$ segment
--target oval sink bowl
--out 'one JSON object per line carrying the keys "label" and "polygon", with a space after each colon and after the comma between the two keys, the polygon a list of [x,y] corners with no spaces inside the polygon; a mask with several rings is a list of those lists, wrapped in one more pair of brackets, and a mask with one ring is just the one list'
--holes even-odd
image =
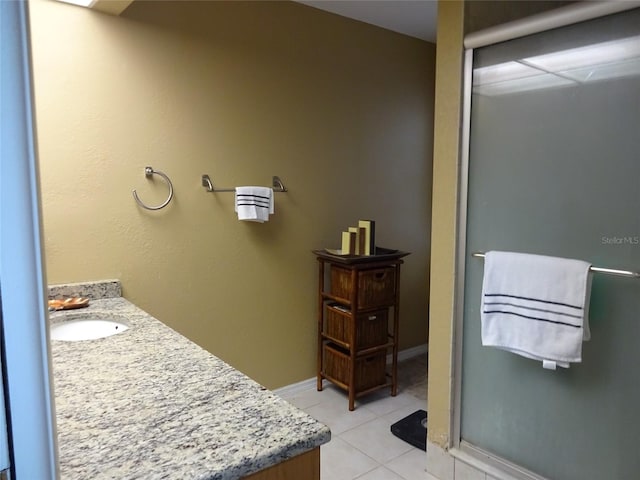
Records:
{"label": "oval sink bowl", "polygon": [[126,331],[129,327],[123,319],[117,319],[117,316],[90,314],[77,314],[75,315],[68,315],[58,319],[50,326],[50,337],[52,340],[67,341],[77,341],[92,340],[106,337],[118,334]]}

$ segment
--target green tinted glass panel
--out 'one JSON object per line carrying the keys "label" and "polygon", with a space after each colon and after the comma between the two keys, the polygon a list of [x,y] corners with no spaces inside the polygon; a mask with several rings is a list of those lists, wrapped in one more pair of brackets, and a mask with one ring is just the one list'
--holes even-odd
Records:
{"label": "green tinted glass panel", "polygon": [[466,441],[552,480],[632,480],[640,476],[640,280],[594,274],[590,310],[591,340],[583,344],[583,363],[555,371],[543,370],[541,363],[499,350],[481,346],[479,306],[484,261],[469,255],[476,251],[504,250],[580,259],[597,266],[640,271],[640,11],[636,10],[475,50],[474,55],[474,88],[471,119],[463,340],[461,438]]}

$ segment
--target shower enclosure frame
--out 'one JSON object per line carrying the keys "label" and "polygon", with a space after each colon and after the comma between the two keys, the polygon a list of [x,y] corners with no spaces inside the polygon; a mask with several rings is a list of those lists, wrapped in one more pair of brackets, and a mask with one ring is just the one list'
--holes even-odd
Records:
{"label": "shower enclosure frame", "polygon": [[463,326],[463,311],[465,291],[465,267],[466,259],[472,252],[466,251],[467,227],[467,203],[468,199],[472,85],[473,55],[475,49],[518,38],[594,19],[640,7],[640,2],[581,2],[542,13],[466,35],[464,39],[463,91],[460,146],[455,277],[455,283],[452,362],[453,378],[451,387],[453,392],[451,405],[449,454],[483,471],[493,475],[507,475],[516,480],[550,480],[468,442],[461,438]]}

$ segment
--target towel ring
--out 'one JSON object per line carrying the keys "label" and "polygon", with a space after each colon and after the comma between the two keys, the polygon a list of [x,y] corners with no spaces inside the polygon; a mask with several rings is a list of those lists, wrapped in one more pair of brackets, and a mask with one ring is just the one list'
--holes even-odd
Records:
{"label": "towel ring", "polygon": [[167,199],[161,204],[157,206],[149,206],[142,202],[139,197],[135,189],[132,191],[135,201],[142,207],[148,210],[159,210],[167,206],[172,199],[173,195],[173,186],[171,181],[168,176],[164,173],[160,171],[155,170],[150,166],[146,166],[144,172],[145,170],[145,175],[148,179],[154,174],[161,176],[167,183],[169,187],[169,194]]}

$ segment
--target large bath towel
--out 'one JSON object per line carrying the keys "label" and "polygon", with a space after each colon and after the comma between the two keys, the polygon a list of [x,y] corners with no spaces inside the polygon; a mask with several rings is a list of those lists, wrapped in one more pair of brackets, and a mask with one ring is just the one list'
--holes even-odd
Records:
{"label": "large bath towel", "polygon": [[588,311],[590,292],[590,264],[584,261],[537,255],[494,251],[486,253],[485,260],[481,310],[482,332],[482,345],[500,348],[530,358],[542,361],[545,368],[555,369],[556,365],[568,368],[570,362],[582,362],[582,341],[590,338],[588,322]]}

